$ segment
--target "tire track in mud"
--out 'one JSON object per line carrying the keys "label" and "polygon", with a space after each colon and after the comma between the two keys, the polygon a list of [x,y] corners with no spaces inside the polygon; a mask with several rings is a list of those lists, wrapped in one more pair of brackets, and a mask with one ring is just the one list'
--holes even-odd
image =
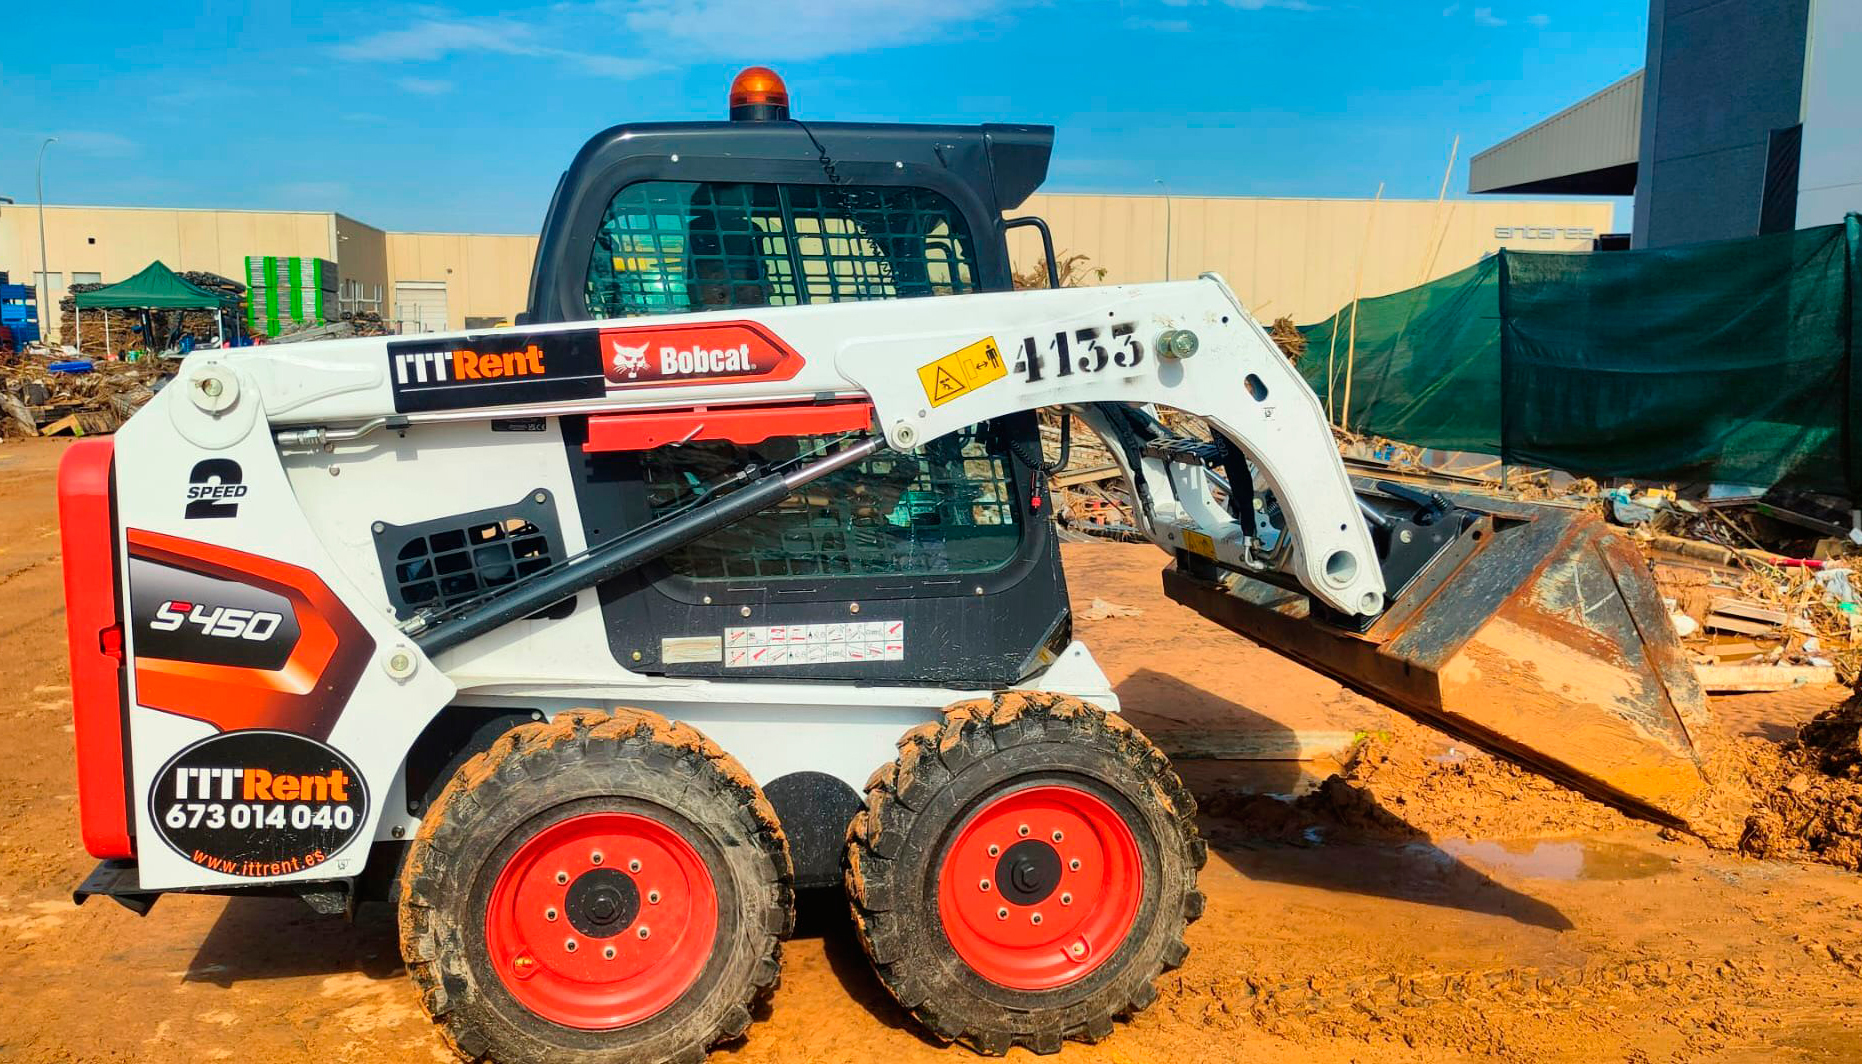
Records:
{"label": "tire track in mud", "polygon": [[1628,1059],[1681,1059],[1738,1046],[1768,1045],[1766,1035],[1786,1025],[1791,1001],[1828,1000],[1834,984],[1862,999],[1862,939],[1840,945],[1805,940],[1799,953],[1696,959],[1645,956],[1570,966],[1519,965],[1461,969],[1423,967],[1349,975],[1286,978],[1241,975],[1199,980],[1182,974],[1165,987],[1165,1008],[1176,1017],[1210,1029],[1253,1028],[1300,1044],[1336,1039],[1474,1054],[1519,1063],[1568,1058],[1572,1047],[1590,1044],[1598,1059],[1619,1051]]}

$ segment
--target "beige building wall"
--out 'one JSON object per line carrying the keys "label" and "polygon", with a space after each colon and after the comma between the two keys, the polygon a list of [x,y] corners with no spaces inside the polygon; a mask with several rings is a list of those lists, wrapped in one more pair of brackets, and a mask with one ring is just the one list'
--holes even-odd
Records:
{"label": "beige building wall", "polygon": [[392,232],[387,234],[387,270],[395,282],[445,282],[448,330],[464,329],[466,317],[511,320],[527,306],[529,283],[538,237],[523,235],[425,233]]}
{"label": "beige building wall", "polygon": [[[56,283],[40,314],[43,322],[56,331],[55,305],[75,274],[97,273],[105,284],[122,281],[158,259],[176,271],[207,270],[244,284],[244,257],[259,254],[334,258],[335,216],[326,212],[286,212],[66,206],[47,206],[44,211],[47,261]],[[37,206],[0,206],[0,267],[21,283],[30,283],[41,268]]]}
{"label": "beige building wall", "polygon": [[[1108,283],[1192,277],[1208,269],[1222,274],[1256,315],[1266,321],[1287,314],[1303,325],[1322,319],[1350,300],[1360,257],[1364,257],[1362,296],[1384,295],[1460,269],[1503,246],[1524,250],[1585,250],[1591,246],[1587,232],[1609,230],[1613,211],[1608,203],[1481,200],[1422,201],[1184,197],[1039,194],[1017,213],[1037,213],[1049,221],[1059,250],[1086,254]],[[396,282],[443,282],[447,329],[464,329],[467,318],[511,320],[525,307],[537,237],[523,235],[386,232],[343,215],[332,213],[53,206],[45,209],[50,264],[62,285],[47,304],[53,304],[74,272],[99,274],[106,283],[121,281],[157,258],[176,270],[208,270],[243,282],[245,255],[317,256],[336,260],[342,280],[382,287],[382,316],[396,319]],[[39,268],[37,208],[0,204],[0,268],[27,282]],[[1014,260],[1020,269],[1039,261],[1039,241],[1024,229],[1011,237]],[[1170,218],[1170,264],[1164,264],[1166,213]]]}
{"label": "beige building wall", "polygon": [[[1107,269],[1102,284],[1187,278],[1209,271],[1220,273],[1257,318],[1267,321],[1285,315],[1304,325],[1325,319],[1352,298],[1359,262],[1363,258],[1362,297],[1392,293],[1459,270],[1504,247],[1525,251],[1590,251],[1591,235],[1611,231],[1613,205],[1586,201],[1408,200],[1294,199],[1203,197],[1093,195],[1035,195],[1017,214],[1038,214],[1048,221],[1059,254],[1084,253],[1091,267]],[[1038,237],[1025,229],[1011,235],[1011,254],[1018,271],[1041,261]],[[1165,266],[1167,213],[1169,218],[1169,265]]]}

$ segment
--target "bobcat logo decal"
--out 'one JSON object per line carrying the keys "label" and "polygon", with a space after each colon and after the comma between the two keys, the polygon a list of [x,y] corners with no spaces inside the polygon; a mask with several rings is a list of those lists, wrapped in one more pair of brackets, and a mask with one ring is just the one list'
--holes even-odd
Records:
{"label": "bobcat logo decal", "polygon": [[647,350],[650,344],[643,343],[635,347],[629,347],[622,344],[617,340],[612,340],[613,357],[611,363],[615,376],[624,373],[627,379],[636,379],[640,371],[648,368]]}

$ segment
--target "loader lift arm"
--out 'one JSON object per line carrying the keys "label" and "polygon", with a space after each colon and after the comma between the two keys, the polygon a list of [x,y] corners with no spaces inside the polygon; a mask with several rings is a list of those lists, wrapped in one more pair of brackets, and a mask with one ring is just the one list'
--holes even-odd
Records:
{"label": "loader lift arm", "polygon": [[[441,404],[408,367],[405,342],[353,344],[340,357],[226,356],[226,363],[254,376],[277,441],[301,448],[357,425],[580,414],[620,424],[645,413],[688,427],[685,438],[705,438],[723,411],[763,408],[800,415],[828,404],[871,403],[874,434],[903,451],[990,419],[1047,407],[1069,408],[1104,439],[1129,482],[1142,532],[1177,560],[1166,590],[1201,613],[1416,716],[1642,817],[1700,830],[1707,709],[1634,552],[1593,518],[1439,496],[1391,483],[1353,485],[1315,395],[1217,276],[1188,282],[741,310],[562,326],[496,337],[499,350],[558,351],[554,364],[604,375],[591,385],[522,380],[507,387],[448,385]],[[745,471],[733,489],[447,614],[413,617],[405,630],[434,656],[782,500],[797,486],[874,450],[880,439],[870,437],[783,470]],[[658,338],[693,330],[751,338],[782,355],[782,372],[667,379],[641,388],[616,368]],[[1203,417],[1214,442],[1175,438],[1145,411],[1156,405]],[[578,345],[603,351],[596,367],[560,355]],[[488,336],[421,341],[474,352]],[[212,355],[189,374],[195,390],[216,370]]]}

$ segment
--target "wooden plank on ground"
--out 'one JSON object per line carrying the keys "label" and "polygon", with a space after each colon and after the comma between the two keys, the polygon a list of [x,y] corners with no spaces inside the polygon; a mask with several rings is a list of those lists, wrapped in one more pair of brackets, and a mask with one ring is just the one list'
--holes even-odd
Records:
{"label": "wooden plank on ground", "polygon": [[1695,670],[1703,688],[1710,693],[1768,692],[1788,690],[1800,686],[1836,684],[1835,668],[1825,666],[1767,665],[1696,665]]}
{"label": "wooden plank on ground", "polygon": [[1777,625],[1731,617],[1717,613],[1709,616],[1705,622],[1705,627],[1722,631],[1727,631],[1746,636],[1760,636],[1777,633],[1778,629]]}
{"label": "wooden plank on ground", "polygon": [[1123,474],[1117,465],[1108,464],[1092,468],[1058,474],[1051,478],[1051,485],[1057,488],[1114,479]]}
{"label": "wooden plank on ground", "polygon": [[1774,625],[1785,625],[1791,616],[1785,611],[1742,599],[1723,597],[1715,597],[1711,603],[1711,611],[1748,620],[1767,622]]}
{"label": "wooden plank on ground", "polygon": [[73,436],[82,436],[86,433],[78,415],[73,412],[43,427],[41,434],[47,436],[52,436],[67,433]]}

